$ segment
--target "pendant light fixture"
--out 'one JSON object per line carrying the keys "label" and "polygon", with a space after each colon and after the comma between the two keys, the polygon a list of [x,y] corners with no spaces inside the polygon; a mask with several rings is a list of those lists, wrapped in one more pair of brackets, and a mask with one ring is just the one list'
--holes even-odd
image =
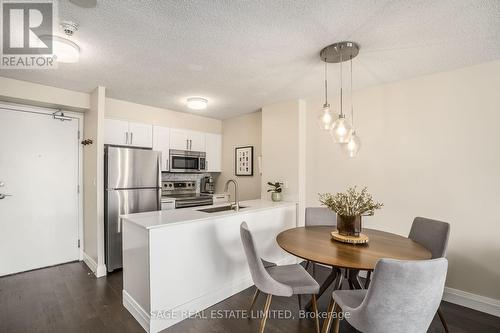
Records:
{"label": "pendant light fixture", "polygon": [[332,124],[330,128],[330,134],[334,142],[344,144],[348,142],[352,133],[351,130],[351,123],[348,122],[343,111],[343,86],[342,63],[357,56],[359,49],[357,43],[346,41],[335,43],[324,48],[320,52],[320,56],[323,61],[329,63],[340,63],[340,112],[338,116]]}
{"label": "pendant light fixture", "polygon": [[318,118],[318,124],[321,129],[327,131],[329,131],[331,127],[333,121],[333,117],[330,109],[330,105],[328,102],[328,95],[327,74],[327,66],[328,64],[325,59],[324,79],[325,93],[325,102],[322,108],[319,113]]}
{"label": "pendant light fixture", "polygon": [[350,91],[351,113],[351,124],[352,130],[347,143],[341,145],[342,150],[348,156],[352,158],[356,157],[361,147],[361,141],[359,137],[356,132],[354,125],[354,120],[353,97],[353,89],[352,60],[352,56],[350,59]]}

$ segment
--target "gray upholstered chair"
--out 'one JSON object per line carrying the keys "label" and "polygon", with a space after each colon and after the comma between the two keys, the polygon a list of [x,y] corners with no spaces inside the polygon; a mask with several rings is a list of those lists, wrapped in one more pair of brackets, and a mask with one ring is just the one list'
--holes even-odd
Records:
{"label": "gray upholstered chair", "polygon": [[319,289],[319,285],[305,270],[302,266],[297,264],[291,265],[276,266],[265,268],[256,248],[252,235],[246,223],[244,221],[240,227],[240,234],[252,278],[255,285],[259,290],[267,295],[263,317],[260,324],[259,333],[264,332],[265,324],[267,319],[272,298],[272,296],[282,296],[289,297],[293,295],[308,294],[312,295],[312,300],[313,310],[316,314],[315,318],[316,330],[319,333],[319,322],[316,298]]}
{"label": "gray upholstered chair", "polygon": [[428,260],[406,261],[391,259],[382,259],[377,262],[372,281],[368,289],[356,290],[337,290],[332,293],[332,300],[328,309],[328,317],[325,321],[323,328],[323,333],[329,332],[334,311],[336,314],[334,324],[334,332],[338,333],[340,312],[344,314],[344,318],[356,329],[365,333],[426,333],[441,302],[445,282],[448,264],[447,259],[442,258]]}
{"label": "gray upholstered chair", "polygon": [[[328,208],[324,207],[307,207],[305,210],[305,226],[336,226],[336,214]],[[313,277],[315,277],[316,264],[312,261]],[[308,270],[309,266],[312,263],[308,260],[306,263],[305,269]]]}
{"label": "gray upholstered chair", "polygon": [[[450,225],[449,223],[422,217],[416,217],[413,222],[408,238],[422,245],[432,252],[432,259],[445,257],[450,231]],[[440,309],[438,308],[437,312],[440,319],[446,332],[447,333],[449,332],[448,326]]]}

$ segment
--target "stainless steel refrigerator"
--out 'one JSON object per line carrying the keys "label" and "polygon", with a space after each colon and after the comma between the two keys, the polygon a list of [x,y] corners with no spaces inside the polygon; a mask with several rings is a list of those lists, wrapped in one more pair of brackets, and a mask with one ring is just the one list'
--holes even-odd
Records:
{"label": "stainless steel refrigerator", "polygon": [[146,149],[111,146],[105,145],[105,163],[104,168],[105,186],[104,205],[106,265],[108,272],[122,267],[122,230],[119,215],[159,210],[161,206],[161,152]]}

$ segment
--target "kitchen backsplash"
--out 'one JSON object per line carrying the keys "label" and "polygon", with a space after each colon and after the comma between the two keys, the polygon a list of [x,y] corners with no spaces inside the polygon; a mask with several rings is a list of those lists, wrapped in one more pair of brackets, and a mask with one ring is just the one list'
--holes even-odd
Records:
{"label": "kitchen backsplash", "polygon": [[217,173],[213,174],[209,173],[197,173],[193,174],[187,173],[162,173],[162,181],[196,181],[196,189],[198,193],[200,190],[200,183],[201,179],[205,176],[209,176],[211,175],[214,179],[215,183],[216,182],[218,174]]}

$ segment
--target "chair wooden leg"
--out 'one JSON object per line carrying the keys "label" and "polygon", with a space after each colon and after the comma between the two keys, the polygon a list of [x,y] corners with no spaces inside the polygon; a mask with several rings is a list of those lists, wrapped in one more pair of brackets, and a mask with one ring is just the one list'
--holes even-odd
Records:
{"label": "chair wooden leg", "polygon": [[269,309],[271,304],[272,296],[271,294],[268,294],[264,308],[264,312],[263,317],[261,320],[260,326],[259,333],[263,333],[265,328],[266,321],[269,315]]}
{"label": "chair wooden leg", "polygon": [[327,311],[327,317],[324,322],[323,325],[322,329],[322,333],[328,333],[330,329],[333,315],[333,311],[336,305],[333,299],[331,299]]}
{"label": "chair wooden leg", "polygon": [[449,333],[449,331],[448,327],[441,310],[439,307],[437,312],[441,322],[442,322],[442,324],[446,333]]}
{"label": "chair wooden leg", "polygon": [[312,275],[315,279],[316,275],[316,265],[313,261],[312,266],[312,271],[313,269],[312,274]]}
{"label": "chair wooden leg", "polygon": [[256,286],[256,289],[252,299],[251,304],[249,308],[249,312],[251,311],[256,302],[258,296],[260,292],[258,288]]}
{"label": "chair wooden leg", "polygon": [[318,311],[316,295],[314,293],[312,296],[312,308],[314,312],[315,316],[316,333],[320,333],[319,315]]}
{"label": "chair wooden leg", "polygon": [[337,305],[335,307],[334,311],[336,315],[336,318],[334,319],[333,328],[333,333],[339,333],[339,329],[340,323],[339,314],[341,310],[337,303]]}
{"label": "chair wooden leg", "polygon": [[305,270],[307,271],[311,262],[308,260],[306,261]]}
{"label": "chair wooden leg", "polygon": [[297,294],[298,302],[298,306],[300,311],[302,309],[301,296],[300,294]]}

